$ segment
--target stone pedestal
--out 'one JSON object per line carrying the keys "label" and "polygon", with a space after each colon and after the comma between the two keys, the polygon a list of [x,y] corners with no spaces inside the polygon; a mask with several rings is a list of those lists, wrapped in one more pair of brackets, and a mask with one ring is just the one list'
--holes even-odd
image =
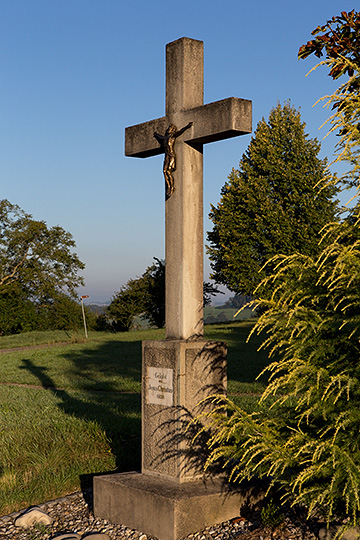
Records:
{"label": "stone pedestal", "polygon": [[226,393],[226,347],[224,343],[205,341],[195,341],[166,340],[162,341],[143,341],[142,394],[142,473],[171,479],[181,483],[203,477],[202,460],[204,456],[199,446],[192,444],[193,430],[188,428],[189,422],[203,410],[206,404],[198,404],[206,397],[213,394]]}
{"label": "stone pedestal", "polygon": [[129,473],[108,475],[94,478],[94,507],[95,515],[117,524],[122,524],[135,529],[162,540],[177,540],[191,533],[238,516],[242,505],[258,501],[259,495],[246,490],[242,493],[232,489],[231,485],[218,479],[181,483],[158,477],[133,472]]}
{"label": "stone pedestal", "polygon": [[210,525],[222,522],[238,515],[244,497],[238,492],[232,491],[229,485],[218,478],[204,479],[203,467],[204,454],[200,444],[192,443],[193,432],[188,427],[189,421],[209,405],[199,404],[207,395],[226,392],[226,347],[224,343],[204,341],[192,341],[167,340],[163,341],[147,341],[143,343],[142,424],[142,473],[128,473],[94,477],[94,512],[96,516],[142,531],[161,540],[175,540]]}

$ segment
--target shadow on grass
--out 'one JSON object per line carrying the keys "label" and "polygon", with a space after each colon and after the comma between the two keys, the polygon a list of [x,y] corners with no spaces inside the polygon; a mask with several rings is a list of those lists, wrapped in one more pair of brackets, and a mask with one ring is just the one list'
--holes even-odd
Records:
{"label": "shadow on grass", "polygon": [[[64,354],[64,358],[71,363],[67,375],[74,383],[75,390],[56,388],[56,384],[48,374],[48,368],[37,365],[28,358],[23,359],[23,368],[36,377],[42,387],[52,391],[60,401],[59,407],[67,414],[80,418],[97,422],[105,432],[110,442],[112,452],[116,459],[116,470],[120,472],[140,469],[141,459],[141,422],[140,418],[141,404],[140,394],[141,382],[141,341],[135,339],[123,340],[123,336],[118,340],[111,340],[100,343],[97,347],[84,346]],[[237,383],[252,383],[265,366],[269,363],[267,356],[264,352],[258,353],[257,349],[261,343],[261,339],[255,335],[248,345],[246,340],[254,323],[232,323],[207,327],[205,333],[205,339],[224,341],[228,344],[228,378],[235,390]],[[83,478],[84,484],[89,485],[92,475]]]}
{"label": "shadow on grass", "polygon": [[[241,323],[225,323],[221,325],[210,325],[205,328],[205,335],[206,339],[226,341],[228,349],[228,370],[227,368],[228,381],[235,384],[242,383],[251,384],[255,382],[257,378],[263,370],[270,362],[268,357],[268,353],[264,350],[258,351],[265,337],[253,334],[247,342],[250,333],[254,326],[255,320]],[[264,375],[259,382],[265,384],[267,379]]]}
{"label": "shadow on grass", "polygon": [[[42,387],[50,391],[60,400],[59,407],[67,414],[83,419],[95,421],[100,425],[109,440],[112,452],[116,459],[116,472],[140,469],[141,458],[141,423],[140,416],[141,404],[140,395],[141,373],[141,342],[116,342],[110,341],[101,344],[96,348],[82,348],[64,355],[67,360],[71,359],[71,370],[67,375],[76,380],[76,390],[70,389],[57,388],[53,380],[48,373],[48,368],[37,365],[28,358],[22,360],[23,364],[21,368],[26,370],[36,377]],[[87,475],[82,478],[85,487],[89,485],[93,475]],[[109,471],[102,471],[103,475]]]}

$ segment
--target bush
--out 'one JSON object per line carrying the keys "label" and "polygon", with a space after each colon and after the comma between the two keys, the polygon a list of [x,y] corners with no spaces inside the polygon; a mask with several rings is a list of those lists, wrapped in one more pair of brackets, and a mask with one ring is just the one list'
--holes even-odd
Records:
{"label": "bush", "polygon": [[277,527],[283,523],[285,518],[279,506],[272,499],[261,509],[261,519],[264,526],[269,527]]}
{"label": "bush", "polygon": [[[212,430],[209,442],[210,454],[206,465],[220,459],[230,470],[230,477],[236,481],[258,477],[266,479],[270,487],[275,485],[285,500],[306,505],[310,515],[313,510],[321,511],[329,522],[339,517],[345,524],[338,534],[360,521],[360,237],[360,205],[357,197],[355,207],[341,223],[329,223],[325,228],[319,256],[304,255],[278,256],[272,261],[274,270],[262,283],[257,292],[262,312],[254,331],[268,335],[263,344],[279,359],[266,368],[270,375],[269,382],[261,398],[262,412],[248,414],[229,400],[214,398],[216,406],[209,419]],[[351,47],[360,42],[360,14],[353,12],[334,18],[313,33],[328,31],[300,49],[301,57],[314,52],[319,56],[324,47],[331,75],[335,78],[346,72],[350,79],[328,98],[335,112],[331,120],[333,129],[339,129],[340,142],[337,160],[349,161],[351,168],[344,181],[351,185],[358,181],[359,172],[360,112],[360,90],[359,59],[355,62]],[[337,46],[349,47],[349,58],[343,53],[339,56]]]}

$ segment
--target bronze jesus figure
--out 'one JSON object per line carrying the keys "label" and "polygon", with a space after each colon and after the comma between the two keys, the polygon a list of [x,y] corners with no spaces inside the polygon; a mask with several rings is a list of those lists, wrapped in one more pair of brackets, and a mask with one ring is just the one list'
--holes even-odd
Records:
{"label": "bronze jesus figure", "polygon": [[170,197],[174,190],[174,180],[172,174],[176,169],[176,158],[174,149],[176,138],[178,137],[193,125],[193,122],[189,122],[186,126],[179,130],[177,128],[174,124],[170,124],[167,129],[164,135],[161,135],[154,131],[154,136],[159,143],[163,146],[165,151],[165,155],[163,167],[163,172],[165,180],[166,186],[166,200]]}

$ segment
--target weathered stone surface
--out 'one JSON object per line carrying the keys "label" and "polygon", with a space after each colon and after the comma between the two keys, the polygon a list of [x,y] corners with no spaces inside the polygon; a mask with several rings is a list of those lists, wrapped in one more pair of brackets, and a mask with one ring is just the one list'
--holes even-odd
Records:
{"label": "weathered stone surface", "polygon": [[34,507],[29,509],[15,520],[15,526],[25,528],[25,529],[29,528],[36,523],[40,523],[46,525],[51,525],[52,521],[53,521],[51,517],[46,513],[38,507]]}
{"label": "weathered stone surface", "polygon": [[203,336],[203,145],[209,143],[249,133],[252,129],[252,101],[232,97],[204,105],[204,59],[203,42],[184,37],[166,45],[166,99],[165,112],[166,116],[126,128],[125,133],[125,155],[144,158],[165,152],[153,136],[154,132],[164,133],[171,122],[180,129],[192,121],[192,125],[178,140],[175,150],[177,166],[173,173],[175,189],[165,206],[165,214],[166,304],[166,338],[185,340]]}
{"label": "weathered stone surface", "polygon": [[[319,540],[333,540],[338,532],[341,526],[331,525],[329,528],[323,527],[319,530]],[[358,540],[360,537],[360,527],[351,527],[341,536],[341,540]]]}
{"label": "weathered stone surface", "polygon": [[[191,121],[195,123],[192,131],[184,134],[184,141],[189,144],[204,144],[238,136],[251,132],[252,114],[252,106],[251,101],[239,98],[231,97],[214,102],[172,115],[172,122],[179,127]],[[166,116],[129,127],[125,129],[126,136],[125,155],[127,156],[143,158],[161,154],[163,150],[153,136],[154,131],[164,133],[170,122],[168,118]]]}
{"label": "weathered stone surface", "polygon": [[[142,470],[143,474],[161,475],[180,482],[192,481],[203,476],[203,458],[202,449],[197,449],[196,444],[192,443],[193,433],[186,429],[191,418],[198,415],[202,410],[197,404],[206,397],[216,393],[226,394],[226,347],[224,343],[201,340],[193,342],[174,340],[143,341],[142,420]],[[150,370],[156,374],[164,372],[169,380],[160,384],[159,397],[165,398],[156,400],[156,392],[148,389],[157,385],[149,377]],[[160,405],[161,401],[166,402],[170,405]],[[169,391],[161,392],[162,387]]]}
{"label": "weathered stone surface", "polygon": [[128,527],[143,531],[147,534],[160,540],[175,540],[214,524],[223,522],[239,515],[241,506],[251,505],[265,496],[265,489],[257,487],[249,488],[239,491],[232,485],[218,478],[180,484],[168,479],[133,472],[94,477],[94,514],[113,523],[120,523]]}

